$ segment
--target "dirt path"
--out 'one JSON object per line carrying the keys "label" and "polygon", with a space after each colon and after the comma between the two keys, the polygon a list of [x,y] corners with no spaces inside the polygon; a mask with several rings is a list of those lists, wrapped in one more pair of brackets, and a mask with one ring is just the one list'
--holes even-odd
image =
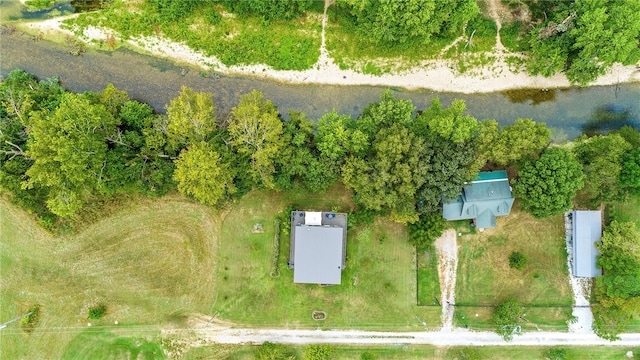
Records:
{"label": "dirt path", "polygon": [[489,13],[494,20],[496,24],[497,29],[496,38],[496,50],[499,52],[507,50],[501,42],[500,34],[500,30],[502,26],[500,17],[499,12],[500,0],[488,0],[487,2]]}
{"label": "dirt path", "polygon": [[441,289],[442,319],[442,331],[453,331],[453,319],[455,300],[455,295],[456,275],[458,259],[457,254],[457,248],[456,233],[454,229],[449,229],[442,234],[442,236],[435,241],[435,245],[438,255],[438,270]]}

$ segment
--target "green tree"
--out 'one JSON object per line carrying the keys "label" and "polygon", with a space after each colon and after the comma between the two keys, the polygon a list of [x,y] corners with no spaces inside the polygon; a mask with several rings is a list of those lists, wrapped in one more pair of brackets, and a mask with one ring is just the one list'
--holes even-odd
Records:
{"label": "green tree", "polygon": [[109,83],[105,88],[99,95],[99,99],[100,103],[104,105],[107,111],[109,111],[114,117],[117,116],[121,108],[129,99],[128,95],[126,91],[118,90],[113,84]]}
{"label": "green tree", "polygon": [[619,180],[620,187],[626,190],[629,190],[636,193],[640,192],[640,147],[635,149],[628,152],[622,156],[622,167],[620,171]]}
{"label": "green tree", "polygon": [[180,155],[175,161],[176,168],[174,174],[178,189],[184,195],[192,196],[199,201],[208,205],[217,205],[227,197],[235,192],[235,187],[233,183],[234,173],[230,165],[226,163],[217,152],[213,151],[208,143],[204,142],[199,142],[182,151]]}
{"label": "green tree", "polygon": [[91,194],[99,193],[103,184],[103,175],[107,151],[106,137],[114,133],[118,122],[101,104],[91,104],[83,95],[67,94],[62,97],[61,105],[51,114],[39,112],[32,115],[28,125],[29,132],[28,149],[25,154],[35,161],[25,174],[29,177],[24,186],[29,187],[40,185],[50,189],[47,205],[52,212],[61,216],[71,215],[77,211]]}
{"label": "green tree", "polygon": [[519,171],[517,180],[514,185],[514,194],[523,201],[523,208],[536,217],[541,218],[562,213],[572,207],[572,200],[576,193],[583,185],[584,176],[582,172],[582,167],[573,154],[562,148],[551,148],[543,152],[539,159],[526,162]]}
{"label": "green tree", "polygon": [[318,149],[323,156],[339,164],[343,163],[346,156],[351,155],[361,156],[369,148],[369,144],[367,135],[357,128],[354,120],[349,115],[340,115],[333,111],[322,116],[318,122],[318,130],[315,136],[314,141]]}
{"label": "green tree", "polygon": [[233,12],[241,16],[248,15],[257,15],[267,19],[282,19],[289,20],[298,17],[310,8],[313,3],[313,0],[231,0],[225,1],[225,5]]}
{"label": "green tree", "polygon": [[465,24],[480,12],[475,1],[467,0],[458,1],[450,0],[441,1],[431,0],[407,0],[403,1],[385,0],[376,1],[360,0],[337,0],[337,5],[348,10],[353,17],[359,32],[364,38],[378,44],[402,44],[410,42],[428,43],[431,37],[438,34],[449,36],[459,33]]}
{"label": "green tree", "polygon": [[503,337],[505,341],[511,341],[514,335],[520,335],[522,331],[520,323],[521,324],[524,313],[522,305],[518,302],[514,300],[506,300],[498,305],[495,309],[493,317],[493,321],[496,326],[496,332]]}
{"label": "green tree", "polygon": [[640,231],[633,222],[626,222],[622,223],[614,220],[609,225],[603,233],[601,242],[596,244],[600,251],[601,255],[598,259],[598,265],[603,268],[603,275],[599,284],[604,287],[607,297],[618,297],[623,299],[627,299],[633,297],[640,297]]}
{"label": "green tree", "polygon": [[574,152],[580,162],[584,165],[583,170],[585,174],[585,185],[582,191],[587,197],[595,203],[607,202],[620,199],[623,193],[619,180],[622,167],[622,157],[631,149],[631,145],[626,142],[619,134],[610,134],[605,136],[597,136],[580,141],[574,148]]}
{"label": "green tree", "polygon": [[514,123],[499,130],[496,120],[486,120],[481,123],[480,138],[478,143],[479,147],[478,152],[487,160],[500,165],[506,165],[510,163],[515,162],[527,156],[536,156],[548,145],[550,138],[550,131],[544,123],[537,123],[530,119],[524,119],[518,118]]}
{"label": "green tree", "polygon": [[423,249],[431,247],[436,239],[440,237],[444,230],[444,220],[439,212],[428,215],[421,215],[417,221],[408,225],[409,235],[409,242],[419,249]]}
{"label": "green tree", "polygon": [[263,94],[255,90],[242,96],[238,105],[232,109],[228,127],[231,141],[239,153],[249,156],[251,163],[251,171],[254,180],[269,188],[275,188],[274,176],[275,170],[275,160],[284,144],[282,136],[283,132],[283,125],[278,115],[276,107],[271,101],[263,99]]}
{"label": "green tree", "polygon": [[443,109],[438,98],[432,100],[430,107],[426,109],[421,113],[420,117],[425,119],[427,125],[431,131],[454,143],[461,143],[470,141],[476,134],[478,130],[478,123],[476,119],[468,115],[463,114],[466,110],[466,103],[462,100],[454,100],[449,108]]}
{"label": "green tree", "polygon": [[[395,124],[407,126],[412,121],[415,108],[410,100],[405,100],[397,99],[390,90],[386,90],[381,94],[379,102],[374,102],[368,105],[363,111],[362,115],[357,119],[356,126],[363,133],[368,137],[367,142],[369,142],[378,131],[383,128],[387,128]],[[358,135],[358,144],[362,143],[363,139]]]}
{"label": "green tree", "polygon": [[417,220],[417,214],[415,208],[415,196],[419,187],[423,184],[427,169],[423,161],[424,141],[405,127],[399,124],[395,124],[390,127],[381,129],[375,137],[370,154],[364,159],[350,156],[342,168],[343,183],[348,187],[354,190],[356,201],[368,208],[375,210],[388,209],[392,210],[392,216],[399,222],[413,222]]}
{"label": "green tree", "polygon": [[328,360],[332,359],[335,349],[331,345],[325,344],[310,344],[305,347],[304,356],[304,360]]}
{"label": "green tree", "polygon": [[216,118],[215,114],[216,108],[213,102],[212,94],[208,93],[197,92],[187,87],[183,86],[178,97],[174,98],[167,107],[167,118],[168,120],[166,132],[169,144],[174,149],[179,149],[192,143],[203,141],[216,129]]}

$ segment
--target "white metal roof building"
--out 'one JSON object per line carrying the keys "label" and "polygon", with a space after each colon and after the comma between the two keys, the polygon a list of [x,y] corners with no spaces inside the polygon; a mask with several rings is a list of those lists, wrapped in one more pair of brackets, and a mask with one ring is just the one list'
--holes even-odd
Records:
{"label": "white metal roof building", "polygon": [[602,275],[601,269],[597,267],[597,256],[600,254],[595,244],[601,241],[602,229],[602,215],[601,211],[572,211],[572,272],[575,277],[593,277]]}

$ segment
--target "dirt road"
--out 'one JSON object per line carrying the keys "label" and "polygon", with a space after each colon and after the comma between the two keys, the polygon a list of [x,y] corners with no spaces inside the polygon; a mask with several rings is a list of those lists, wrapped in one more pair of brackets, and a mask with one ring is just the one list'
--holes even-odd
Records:
{"label": "dirt road", "polygon": [[528,332],[516,337],[511,342],[507,342],[494,332],[476,332],[462,329],[434,332],[383,332],[328,330],[330,331],[314,330],[245,329],[221,329],[217,330],[198,330],[199,337],[209,343],[231,344],[252,343],[258,344],[266,341],[295,344],[322,343],[369,345],[400,344],[424,344],[440,346],[467,346],[471,345],[484,346],[528,346],[543,345],[547,346],[564,345],[595,345],[638,346],[640,342],[640,333],[620,335],[621,340],[612,342],[599,338],[594,334],[551,332]]}

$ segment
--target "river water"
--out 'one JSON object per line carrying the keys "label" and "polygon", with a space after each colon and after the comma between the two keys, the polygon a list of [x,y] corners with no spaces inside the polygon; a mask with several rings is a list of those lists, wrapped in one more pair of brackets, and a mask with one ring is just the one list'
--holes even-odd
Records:
{"label": "river water", "polygon": [[[179,93],[181,86],[188,86],[198,91],[211,92],[222,114],[226,113],[237,103],[240,96],[254,89],[261,91],[278,106],[280,112],[286,114],[289,110],[304,111],[310,118],[315,119],[334,109],[339,113],[357,116],[368,103],[378,100],[385,87],[362,86],[300,85],[284,84],[267,80],[240,77],[212,76],[190,67],[176,65],[170,61],[139,54],[127,49],[112,51],[89,50],[81,56],[70,55],[67,47],[47,41],[34,41],[31,36],[17,32],[11,35],[0,35],[0,74],[4,75],[14,68],[21,68],[41,78],[58,77],[65,88],[75,92],[100,91],[109,83],[128,92],[131,98],[148,103],[162,113],[166,104]],[[532,118],[558,130],[556,139],[574,138],[588,128],[596,132],[601,129],[607,130],[627,124],[640,128],[640,83],[543,91],[534,89],[513,91],[504,93],[472,94],[445,93],[426,90],[418,91],[405,91],[393,88],[397,97],[411,100],[418,109],[427,108],[432,98],[438,97],[446,106],[454,99],[465,99],[469,114],[479,119],[496,119],[502,124],[509,124],[519,117]]]}

